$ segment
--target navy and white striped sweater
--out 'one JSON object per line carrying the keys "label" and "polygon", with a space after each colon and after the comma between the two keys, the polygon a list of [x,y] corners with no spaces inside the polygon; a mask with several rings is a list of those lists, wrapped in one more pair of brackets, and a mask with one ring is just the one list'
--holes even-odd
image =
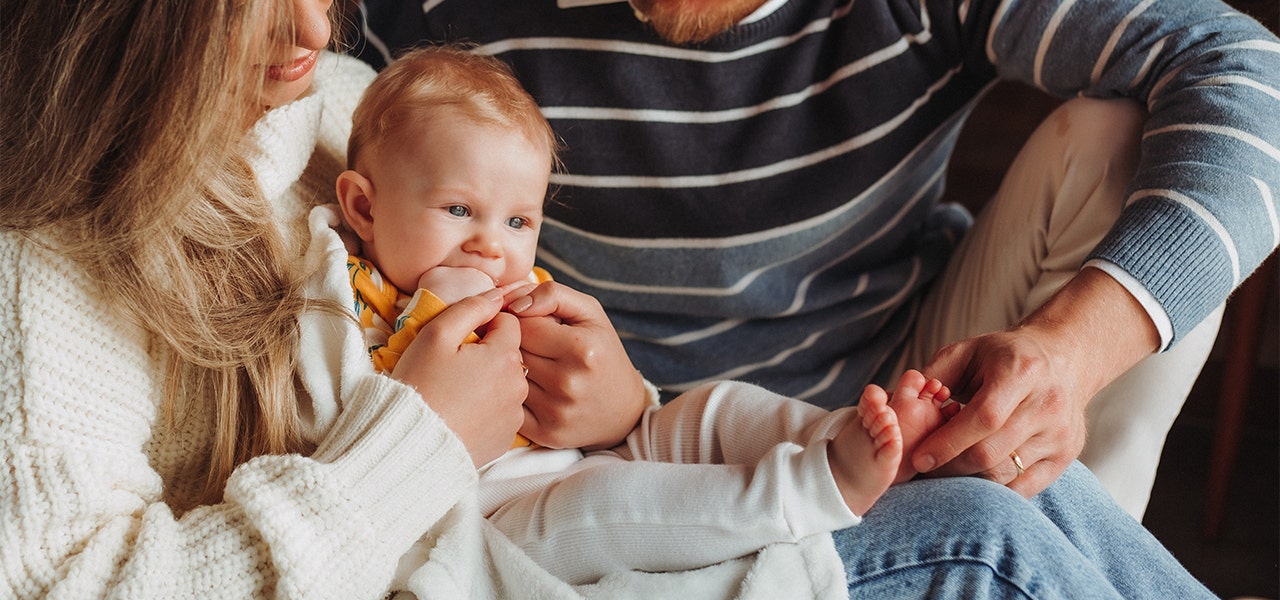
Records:
{"label": "navy and white striped sweater", "polygon": [[826,406],[844,405],[878,372],[909,329],[921,290],[936,276],[970,219],[961,209],[939,203],[946,163],[963,120],[983,91],[997,78],[1021,81],[1058,96],[1135,97],[1149,107],[1142,162],[1120,221],[1092,255],[1129,273],[1154,296],[1171,320],[1175,342],[1227,296],[1280,241],[1276,204],[1280,178],[1280,44],[1265,28],[1214,0],[790,0],[768,16],[695,47],[675,47],[660,40],[622,3],[562,10],[552,0],[365,0],[366,37],[356,48],[375,67],[398,49],[428,41],[466,41],[509,62],[567,145],[558,201],[548,208],[539,260],[559,281],[600,298],[643,374],[668,391],[680,391],[710,379],[739,378]]}

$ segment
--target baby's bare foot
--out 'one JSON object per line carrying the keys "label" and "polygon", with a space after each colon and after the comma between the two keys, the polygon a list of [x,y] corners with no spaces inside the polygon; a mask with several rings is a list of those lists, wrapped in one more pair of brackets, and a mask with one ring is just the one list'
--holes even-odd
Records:
{"label": "baby's bare foot", "polygon": [[897,417],[889,404],[888,394],[879,386],[871,385],[865,389],[857,408],[858,415],[844,426],[828,446],[829,462],[833,477],[848,507],[854,514],[863,515],[893,483],[903,456],[903,440]]}
{"label": "baby's bare foot", "polygon": [[[944,405],[950,398],[950,390],[938,380],[927,378],[917,370],[908,370],[901,377],[897,388],[887,403],[896,415],[902,434],[904,455],[909,456],[926,436],[940,427],[959,407],[953,404],[944,409]],[[909,461],[902,461],[893,483],[898,483],[909,480],[917,474]]]}

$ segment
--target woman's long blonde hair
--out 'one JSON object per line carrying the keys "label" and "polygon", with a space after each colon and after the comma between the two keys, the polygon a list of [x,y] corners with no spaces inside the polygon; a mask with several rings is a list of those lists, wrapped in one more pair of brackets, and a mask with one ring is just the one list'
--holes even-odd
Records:
{"label": "woman's long blonde hair", "polygon": [[0,226],[49,240],[81,266],[113,307],[162,340],[167,350],[164,396],[165,414],[174,415],[185,403],[212,402],[216,405],[216,434],[203,491],[188,504],[218,502],[233,468],[257,455],[302,451],[293,374],[298,343],[297,316],[307,308],[294,259],[272,222],[271,209],[247,164],[246,132],[256,116],[261,68],[253,66],[266,54],[265,24],[283,22],[283,3],[266,0],[56,0],[4,4],[0,56],[0,144],[4,153],[0,179]]}

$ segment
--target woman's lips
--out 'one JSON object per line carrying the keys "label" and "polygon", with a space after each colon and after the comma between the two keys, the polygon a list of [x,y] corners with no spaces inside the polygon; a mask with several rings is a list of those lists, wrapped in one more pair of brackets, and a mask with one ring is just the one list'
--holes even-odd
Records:
{"label": "woman's lips", "polygon": [[267,77],[273,80],[284,82],[292,82],[301,78],[309,72],[314,66],[317,60],[319,53],[318,51],[312,51],[289,64],[275,65],[271,65],[267,66],[266,71]]}

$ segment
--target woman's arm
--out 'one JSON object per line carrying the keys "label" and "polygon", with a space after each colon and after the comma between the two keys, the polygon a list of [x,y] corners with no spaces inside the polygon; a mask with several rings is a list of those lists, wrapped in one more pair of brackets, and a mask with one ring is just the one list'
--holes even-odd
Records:
{"label": "woman's arm", "polygon": [[180,511],[181,498],[202,486],[200,463],[210,450],[209,408],[190,402],[171,420],[158,410],[164,359],[140,329],[97,308],[96,299],[72,264],[37,244],[6,233],[0,241],[0,270],[4,271],[0,371],[0,480],[0,570],[0,597],[42,597],[56,592],[71,597],[105,597],[117,592],[130,597],[250,597],[274,594],[315,598],[376,597],[383,593],[399,555],[475,485],[474,468],[462,443],[409,387],[373,373],[343,382],[345,403],[312,456],[262,456],[239,467],[228,481],[222,503]]}

